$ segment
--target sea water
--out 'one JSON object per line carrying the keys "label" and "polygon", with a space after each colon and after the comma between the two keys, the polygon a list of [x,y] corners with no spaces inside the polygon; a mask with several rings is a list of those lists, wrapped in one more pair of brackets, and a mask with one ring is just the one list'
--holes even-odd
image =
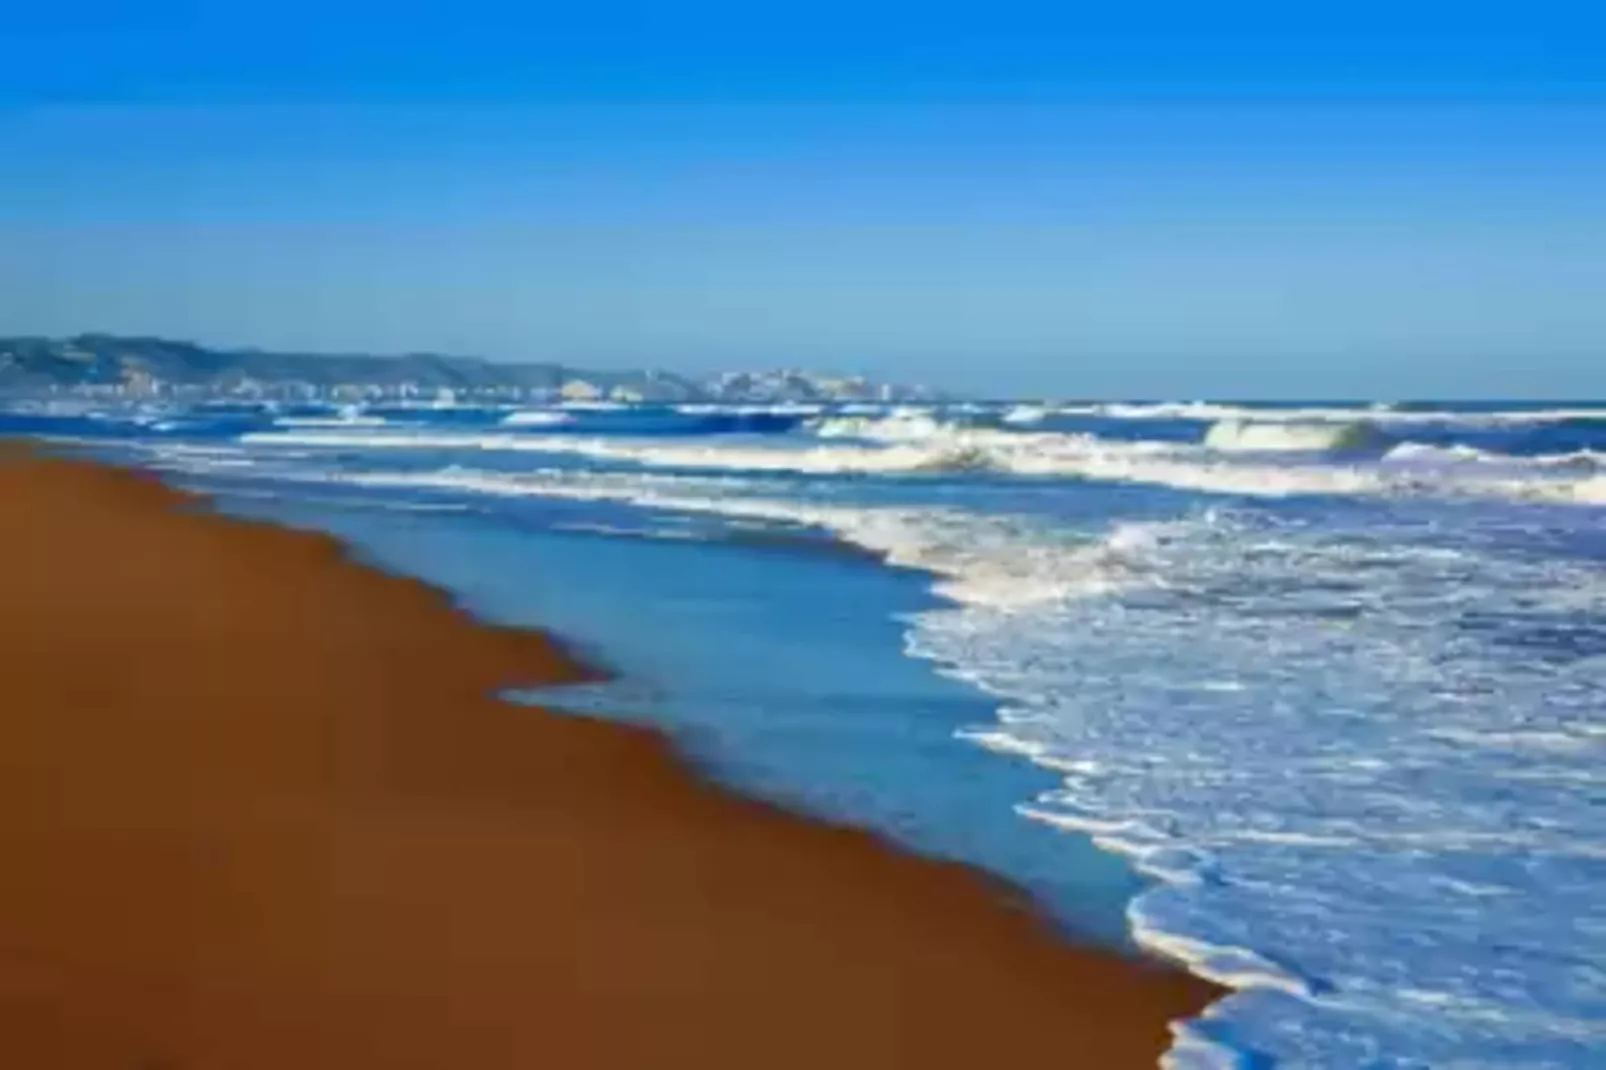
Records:
{"label": "sea water", "polygon": [[870,827],[929,853],[984,865],[1021,883],[1081,936],[1166,953],[1235,991],[1177,1033],[1172,1066],[1606,1066],[1606,406],[1037,404],[836,411],[749,408],[236,410],[14,407],[0,427],[89,444],[219,495],[225,508],[337,532],[377,563],[440,583],[485,617],[553,628],[617,674],[613,684],[538,700],[660,724],[714,775],[790,805]]}

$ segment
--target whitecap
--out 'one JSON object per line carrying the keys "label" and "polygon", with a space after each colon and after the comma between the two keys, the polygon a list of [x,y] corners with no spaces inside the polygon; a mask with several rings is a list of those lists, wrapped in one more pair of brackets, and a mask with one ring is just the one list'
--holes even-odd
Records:
{"label": "whitecap", "polygon": [[500,422],[502,426],[521,427],[538,427],[557,426],[572,423],[575,419],[572,413],[547,409],[537,409],[533,410],[517,410],[506,415]]}

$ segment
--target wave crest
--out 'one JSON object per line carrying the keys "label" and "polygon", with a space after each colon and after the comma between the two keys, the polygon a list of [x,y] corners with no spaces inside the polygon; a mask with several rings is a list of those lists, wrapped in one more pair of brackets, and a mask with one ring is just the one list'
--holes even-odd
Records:
{"label": "wave crest", "polygon": [[1269,422],[1229,419],[1214,423],[1205,434],[1204,446],[1222,452],[1350,452],[1381,448],[1386,439],[1374,424],[1367,421],[1313,423]]}

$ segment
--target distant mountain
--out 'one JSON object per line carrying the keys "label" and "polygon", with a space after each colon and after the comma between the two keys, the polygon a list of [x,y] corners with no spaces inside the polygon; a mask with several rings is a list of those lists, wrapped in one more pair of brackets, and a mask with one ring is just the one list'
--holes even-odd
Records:
{"label": "distant mountain", "polygon": [[442,395],[516,400],[553,399],[644,401],[807,402],[855,400],[906,400],[930,396],[923,390],[873,384],[861,378],[837,378],[792,371],[724,374],[702,382],[664,371],[585,371],[554,363],[502,363],[481,358],[424,353],[393,356],[287,353],[248,349],[216,349],[189,342],[156,338],[87,334],[69,338],[0,337],[0,393],[107,394],[118,396],[341,397],[427,398]]}
{"label": "distant mountain", "polygon": [[483,359],[432,354],[412,354],[391,357],[364,355],[322,355],[244,350],[218,350],[183,341],[90,334],[66,339],[0,338],[0,389],[39,389],[101,386],[191,388],[231,391],[250,383],[271,386],[298,384],[325,389],[345,385],[399,387],[407,383],[427,392],[443,389],[474,391],[502,387],[555,390],[562,385],[564,370],[555,364],[498,364]]}

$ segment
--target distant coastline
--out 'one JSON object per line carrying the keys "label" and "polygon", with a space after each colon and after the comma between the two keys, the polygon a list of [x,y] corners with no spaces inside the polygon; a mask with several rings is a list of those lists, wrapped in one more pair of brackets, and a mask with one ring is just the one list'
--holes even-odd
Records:
{"label": "distant coastline", "polygon": [[479,357],[424,353],[395,355],[303,353],[214,348],[182,340],[105,334],[84,334],[68,337],[0,337],[0,394],[66,394],[123,398],[200,397],[294,400],[400,400],[464,399],[510,402],[569,401],[783,403],[871,401],[889,402],[942,400],[940,394],[924,387],[875,382],[861,376],[822,374],[797,370],[739,371],[696,377],[655,369],[615,370],[583,369],[556,362],[498,362]]}

